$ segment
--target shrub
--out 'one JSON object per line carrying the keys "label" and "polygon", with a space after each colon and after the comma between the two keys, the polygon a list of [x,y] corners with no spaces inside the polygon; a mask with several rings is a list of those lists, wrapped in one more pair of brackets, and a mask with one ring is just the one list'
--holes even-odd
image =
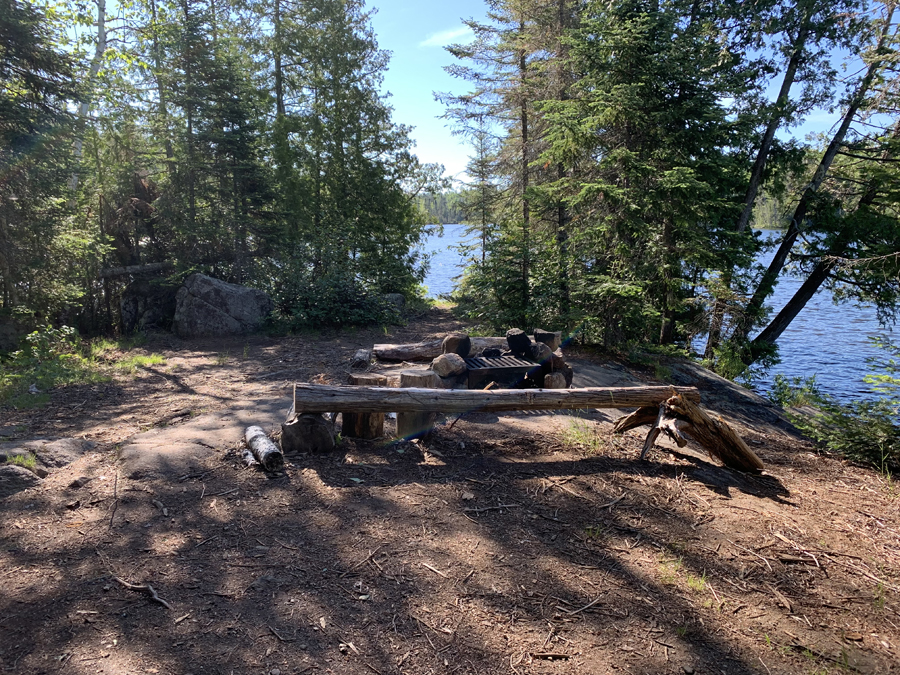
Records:
{"label": "shrub", "polygon": [[[843,404],[819,390],[814,377],[789,379],[777,374],[770,398],[783,407],[791,420],[799,429],[822,446],[851,460],[872,465],[884,472],[895,471],[900,467],[900,428],[897,424],[898,402],[886,399],[855,401]],[[800,406],[810,406],[815,409],[811,414],[795,410]]]}
{"label": "shrub", "polygon": [[287,302],[287,318],[293,328],[330,326],[337,327],[398,323],[401,318],[399,309],[385,298],[383,294],[369,287],[358,278],[348,272],[337,270],[316,278],[307,279],[302,292],[295,293]]}

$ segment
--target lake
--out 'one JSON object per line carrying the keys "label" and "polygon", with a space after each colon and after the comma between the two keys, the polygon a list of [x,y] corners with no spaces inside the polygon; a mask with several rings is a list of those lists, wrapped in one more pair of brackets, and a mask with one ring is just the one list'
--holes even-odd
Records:
{"label": "lake", "polygon": [[[778,372],[790,378],[815,376],[822,391],[845,401],[872,396],[869,387],[862,380],[867,371],[867,359],[884,357],[885,353],[871,345],[869,338],[873,336],[889,336],[891,332],[878,326],[874,306],[848,304],[834,305],[830,291],[822,290],[808,303],[778,341],[782,362],[765,375],[754,382],[754,389],[762,393],[768,391]],[[463,239],[466,225],[445,225],[443,235],[431,235],[424,244],[423,249],[433,254],[430,271],[424,282],[431,298],[450,293],[454,286],[454,279],[462,273],[463,260],[455,249]],[[792,296],[803,280],[791,277],[782,277],[769,303],[777,313]],[[767,265],[775,251],[766,251],[758,261]],[[764,237],[771,239],[779,237],[778,231],[764,231]]]}

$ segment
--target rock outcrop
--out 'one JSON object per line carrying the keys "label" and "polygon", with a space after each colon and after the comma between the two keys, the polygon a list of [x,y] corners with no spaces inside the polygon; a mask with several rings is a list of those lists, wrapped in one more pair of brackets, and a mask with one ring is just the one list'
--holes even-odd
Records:
{"label": "rock outcrop", "polygon": [[262,291],[228,283],[199,274],[194,274],[187,278],[177,294],[173,329],[181,337],[202,337],[248,333],[257,330],[273,307],[271,299]]}

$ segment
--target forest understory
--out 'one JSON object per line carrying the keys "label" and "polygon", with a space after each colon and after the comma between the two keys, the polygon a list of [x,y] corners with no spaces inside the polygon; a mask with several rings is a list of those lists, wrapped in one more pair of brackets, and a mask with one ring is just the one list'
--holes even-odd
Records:
{"label": "forest understory", "polygon": [[[890,477],[825,456],[798,435],[759,422],[772,412],[747,396],[740,420],[729,414],[736,402],[706,395],[703,405],[732,423],[768,467],[763,476],[748,476],[721,467],[699,452],[662,445],[640,462],[641,431],[612,436],[613,411],[489,415],[477,412],[440,423],[431,437],[420,441],[342,441],[334,454],[290,457],[277,476],[243,468],[239,440],[214,447],[188,472],[130,477],[118,457],[124,441],[148,430],[173,428],[253,399],[288,400],[291,381],[344,382],[354,350],[380,342],[408,342],[435,337],[463,327],[442,310],[435,310],[405,328],[332,332],[277,338],[259,336],[187,342],[159,334],[138,351],[161,353],[166,361],[106,383],[63,388],[43,410],[2,410],[4,442],[41,437],[84,437],[98,443],[92,452],[0,505],[0,666],[11,673],[202,674],[403,673],[889,673],[900,671],[900,487]],[[639,380],[653,381],[652,372],[611,358],[571,353],[622,370]],[[168,607],[115,578],[134,586],[150,585]]]}

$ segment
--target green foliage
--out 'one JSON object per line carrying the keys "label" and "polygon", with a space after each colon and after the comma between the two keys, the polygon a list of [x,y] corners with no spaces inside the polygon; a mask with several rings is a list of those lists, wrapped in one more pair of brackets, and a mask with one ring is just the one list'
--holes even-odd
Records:
{"label": "green foliage", "polygon": [[9,404],[15,407],[32,407],[44,404],[49,401],[48,390],[63,385],[81,382],[99,382],[107,379],[94,364],[79,353],[81,344],[76,331],[67,325],[57,328],[48,327],[29,334],[23,342],[23,348],[11,354],[8,360],[0,362],[0,404]]}
{"label": "green foliage", "polygon": [[[895,471],[900,467],[900,426],[898,422],[898,408],[900,402],[884,399],[855,401],[843,404],[819,390],[814,377],[789,379],[779,374],[776,378],[770,396],[773,401],[784,407],[791,421],[806,434],[825,447],[854,461],[872,465],[884,472]],[[801,407],[811,407],[812,411],[796,409]]]}
{"label": "green foliage", "polygon": [[317,277],[307,274],[293,279],[296,286],[280,298],[279,313],[292,329],[352,326],[400,323],[401,317],[399,309],[374,287],[366,284],[345,270],[335,270],[330,273]]}

